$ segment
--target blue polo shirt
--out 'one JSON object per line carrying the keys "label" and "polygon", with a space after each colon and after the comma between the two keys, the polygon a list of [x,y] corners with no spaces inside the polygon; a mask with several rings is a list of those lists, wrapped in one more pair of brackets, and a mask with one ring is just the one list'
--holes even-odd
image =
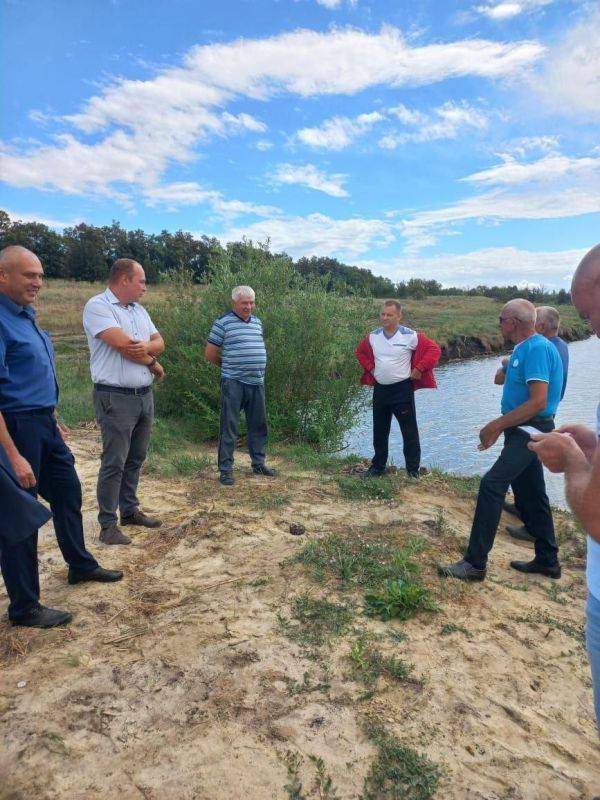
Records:
{"label": "blue polo shirt", "polygon": [[563,366],[557,348],[541,334],[534,334],[516,345],[510,357],[507,367],[501,405],[501,409],[503,416],[529,400],[530,396],[528,384],[533,381],[541,381],[548,384],[547,405],[537,416],[544,417],[554,416],[561,398],[563,383]]}
{"label": "blue polo shirt", "polygon": [[252,315],[245,321],[232,311],[216,320],[213,324],[208,337],[208,342],[221,348],[221,376],[225,378],[234,379],[246,384],[259,385],[264,382],[267,357],[263,336],[262,322],[258,318]]}
{"label": "blue polo shirt", "polygon": [[35,319],[35,312],[32,306],[21,306],[15,303],[4,293],[0,292],[0,412],[17,412],[56,406],[58,397],[58,388],[55,370],[54,353],[49,335],[38,326]]}

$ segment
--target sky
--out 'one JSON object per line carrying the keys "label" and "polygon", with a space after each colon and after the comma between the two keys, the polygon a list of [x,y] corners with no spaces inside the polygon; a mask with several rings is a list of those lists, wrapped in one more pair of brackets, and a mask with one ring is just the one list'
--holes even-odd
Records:
{"label": "sky", "polygon": [[118,220],[124,227],[152,232],[183,230],[219,238],[222,243],[248,238],[294,256],[327,255],[399,281],[415,276],[457,286],[512,283],[564,288],[582,255],[600,239],[600,3],[581,0],[320,0],[49,0],[1,0],[0,205],[13,219],[38,220],[58,229],[82,222],[100,226]]}

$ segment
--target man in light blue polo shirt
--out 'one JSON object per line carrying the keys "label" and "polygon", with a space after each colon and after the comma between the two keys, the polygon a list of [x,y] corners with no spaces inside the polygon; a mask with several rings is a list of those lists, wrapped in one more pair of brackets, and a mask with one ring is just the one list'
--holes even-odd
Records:
{"label": "man in light blue polo shirt", "polygon": [[[600,731],[600,461],[600,404],[597,413],[597,426],[596,431],[583,425],[564,425],[556,432],[543,436],[535,435],[529,446],[552,472],[564,472],[565,476],[567,500],[572,510],[587,533],[587,579],[588,591],[587,614],[587,645],[592,675],[597,723]],[[572,279],[571,293],[572,301],[581,318],[589,321],[596,335],[600,338],[600,243],[587,253],[577,268]]]}
{"label": "man in light blue polo shirt", "polygon": [[90,367],[94,390],[94,409],[102,435],[103,449],[97,487],[101,541],[106,544],[129,544],[131,540],[118,526],[117,511],[119,507],[121,525],[138,525],[151,528],[160,527],[160,521],[145,514],[140,510],[137,492],[140,470],[146,456],[154,416],[153,379],[162,380],[164,372],[156,357],[164,351],[164,342],[145,308],[138,302],[146,290],[145,274],[141,265],[131,259],[119,259],[111,266],[107,289],[89,300],[84,307],[83,322],[90,351]]}
{"label": "man in light blue polo shirt", "polygon": [[205,352],[206,359],[221,368],[221,410],[218,452],[218,465],[220,472],[220,482],[224,485],[233,485],[234,481],[232,473],[236,440],[241,409],[245,412],[248,434],[248,445],[253,473],[273,478],[275,471],[265,465],[265,451],[267,439],[267,425],[264,388],[264,378],[267,359],[261,320],[252,314],[255,303],[255,292],[250,286],[237,286],[232,291],[233,310],[225,314],[214,322],[210,331]]}
{"label": "man in light blue polo shirt", "polygon": [[490,448],[504,431],[504,446],[497,461],[481,480],[468,548],[464,558],[453,564],[437,567],[440,575],[475,581],[485,579],[488,555],[493,545],[507,489],[511,483],[517,486],[520,495],[527,498],[527,517],[535,536],[535,558],[529,562],[512,561],[511,566],[520,572],[541,574],[553,578],[560,578],[561,572],[551,510],[546,492],[542,465],[527,446],[530,436],[518,426],[527,425],[544,432],[553,430],[555,413],[560,399],[563,381],[562,363],[557,350],[546,338],[535,332],[536,315],[534,306],[526,300],[516,299],[505,304],[500,315],[500,324],[503,337],[516,344],[508,363],[501,404],[501,416],[487,424],[480,432],[480,450]]}

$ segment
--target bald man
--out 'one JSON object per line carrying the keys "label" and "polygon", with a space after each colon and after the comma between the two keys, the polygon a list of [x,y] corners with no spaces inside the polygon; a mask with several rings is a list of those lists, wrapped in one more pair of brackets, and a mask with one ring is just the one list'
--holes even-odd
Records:
{"label": "bald man", "polygon": [[[600,435],[600,404],[598,405],[596,429],[576,424],[562,426],[558,431],[545,435],[535,435],[529,447],[552,472],[563,472],[565,476],[567,501],[588,535],[587,570],[588,599],[587,604],[587,645],[592,674],[596,717],[600,731],[600,504],[600,447],[597,440]],[[600,337],[600,243],[587,253],[577,268],[572,279],[571,293],[572,301],[581,318],[589,321],[596,336]]]}
{"label": "bald man", "polygon": [[[38,326],[32,305],[43,282],[43,267],[35,254],[19,245],[0,250],[0,441],[15,477],[22,487],[35,497],[39,494],[49,502],[58,543],[65,560],[69,564],[68,579],[70,584],[91,581],[109,582],[122,579],[123,572],[101,568],[85,547],[81,511],[81,487],[74,465],[74,460],[55,417],[58,389],[53,348],[49,335]],[[39,604],[39,585],[37,581],[37,530],[9,554],[2,548],[2,571],[7,588],[12,587],[9,617],[13,624],[46,627],[57,624]]]}
{"label": "bald man", "polygon": [[486,575],[487,559],[495,538],[507,489],[511,483],[517,486],[520,496],[527,498],[527,518],[535,537],[535,558],[529,562],[512,561],[510,566],[521,572],[559,578],[561,572],[551,510],[546,492],[542,465],[528,447],[530,435],[519,427],[525,425],[546,433],[553,430],[555,413],[560,399],[563,381],[562,363],[557,350],[547,339],[535,331],[536,315],[534,306],[526,300],[516,299],[505,304],[499,318],[503,338],[515,345],[507,366],[501,405],[501,416],[488,423],[480,432],[480,450],[489,449],[504,432],[504,445],[497,461],[481,480],[468,548],[464,558],[454,564],[437,566],[439,574],[469,581],[482,581]]}

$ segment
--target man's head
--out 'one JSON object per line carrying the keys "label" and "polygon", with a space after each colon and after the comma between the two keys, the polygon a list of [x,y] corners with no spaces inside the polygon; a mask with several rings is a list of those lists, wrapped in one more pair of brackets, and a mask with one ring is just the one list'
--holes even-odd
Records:
{"label": "man's head", "polygon": [[255,291],[249,286],[242,285],[234,288],[231,295],[233,311],[240,317],[245,320],[249,319],[254,308],[255,302]]}
{"label": "man's head", "polygon": [[536,321],[535,328],[536,332],[547,338],[554,337],[558,335],[560,320],[559,312],[554,307],[548,306],[541,306],[536,308]]}
{"label": "man's head", "polygon": [[573,276],[571,288],[571,296],[572,302],[582,319],[589,321],[596,335],[600,338],[600,243],[586,254],[578,266]]}
{"label": "man's head", "polygon": [[23,306],[31,304],[36,298],[43,281],[44,271],[39,258],[31,251],[24,247],[15,245],[7,247],[0,251],[0,291],[17,304]]}
{"label": "man's head", "polygon": [[402,318],[402,306],[397,300],[387,300],[382,303],[380,314],[380,320],[384,328],[390,331],[397,329]]}
{"label": "man's head", "polygon": [[535,332],[536,314],[536,310],[532,303],[524,299],[517,298],[507,302],[503,307],[499,319],[500,328],[504,339],[513,343],[517,343],[527,338]]}
{"label": "man's head", "polygon": [[146,290],[146,282],[145,273],[141,265],[137,262],[131,259],[122,258],[115,261],[110,269],[108,281],[108,286],[113,293],[122,303],[126,305],[140,300]]}

